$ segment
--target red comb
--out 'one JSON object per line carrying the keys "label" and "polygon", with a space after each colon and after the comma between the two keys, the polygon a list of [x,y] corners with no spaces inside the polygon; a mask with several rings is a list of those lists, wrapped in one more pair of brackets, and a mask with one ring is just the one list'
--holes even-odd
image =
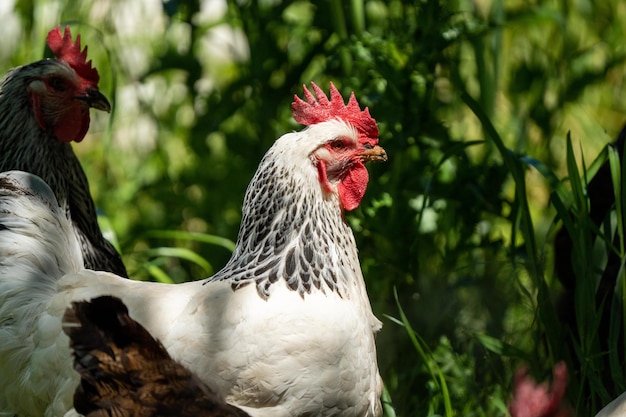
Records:
{"label": "red comb", "polygon": [[55,55],[59,60],[67,62],[86,83],[88,87],[97,87],[99,76],[97,70],[91,67],[91,60],[86,61],[87,53],[87,45],[81,52],[80,47],[80,34],[76,36],[76,42],[72,43],[72,38],[69,26],[65,26],[64,35],[61,35],[60,26],[57,27],[49,32],[46,40],[47,44]]}
{"label": "red comb", "polygon": [[292,113],[294,118],[297,122],[307,126],[326,121],[339,118],[352,125],[356,128],[363,139],[378,141],[378,128],[375,120],[370,115],[368,108],[366,108],[362,111],[352,91],[347,105],[344,104],[343,98],[332,82],[330,84],[330,101],[325,94],[314,82],[311,83],[315,96],[303,85],[306,102],[301,99],[295,94],[292,106]]}

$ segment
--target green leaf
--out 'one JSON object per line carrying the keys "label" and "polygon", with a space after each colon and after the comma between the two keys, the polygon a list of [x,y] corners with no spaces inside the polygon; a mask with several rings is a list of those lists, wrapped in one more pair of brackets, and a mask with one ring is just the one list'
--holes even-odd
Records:
{"label": "green leaf", "polygon": [[177,239],[182,240],[195,241],[214,245],[222,247],[233,253],[235,247],[235,243],[229,239],[215,235],[202,233],[182,231],[172,230],[152,230],[147,232],[145,236],[150,237],[168,239]]}
{"label": "green leaf", "polygon": [[532,359],[525,352],[518,348],[495,338],[485,334],[473,333],[473,336],[479,341],[482,346],[491,351],[501,356],[516,358],[521,358],[526,361],[530,361]]}
{"label": "green leaf", "polygon": [[202,268],[206,274],[210,275],[213,273],[213,269],[210,263],[205,259],[193,251],[185,248],[167,247],[160,247],[158,248],[153,248],[149,249],[144,252],[147,256],[154,257],[172,257],[186,260],[196,264]]}

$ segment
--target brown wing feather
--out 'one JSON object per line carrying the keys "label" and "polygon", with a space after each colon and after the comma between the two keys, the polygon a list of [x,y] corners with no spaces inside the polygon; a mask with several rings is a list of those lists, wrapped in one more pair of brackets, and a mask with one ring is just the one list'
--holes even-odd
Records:
{"label": "brown wing feather", "polygon": [[86,302],[73,303],[73,307],[66,311],[64,319],[64,329],[70,338],[75,357],[75,368],[81,376],[81,382],[75,394],[74,405],[77,411],[87,417],[121,417],[176,416],[249,417],[247,413],[226,403],[198,379],[194,374],[172,359],[161,344],[157,341],[139,324],[129,317],[127,308],[118,298],[105,296]]}

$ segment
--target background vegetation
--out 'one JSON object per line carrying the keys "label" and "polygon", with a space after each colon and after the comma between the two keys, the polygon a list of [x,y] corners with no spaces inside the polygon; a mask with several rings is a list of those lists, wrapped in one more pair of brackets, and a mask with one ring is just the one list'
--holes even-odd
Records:
{"label": "background vegetation", "polygon": [[[389,392],[387,415],[412,416],[438,415],[505,416],[514,370],[526,362],[537,379],[547,379],[556,360],[589,364],[583,372],[572,372],[568,396],[582,416],[590,415],[626,388],[623,362],[614,366],[609,385],[597,375],[606,352],[593,343],[581,345],[574,355],[562,347],[573,331],[557,324],[554,301],[561,289],[553,271],[553,238],[563,219],[570,215],[584,237],[597,229],[582,220],[588,213],[583,172],[600,166],[592,163],[606,144],[615,139],[624,121],[626,3],[616,0],[529,0],[349,0],[292,1],[160,0],[4,0],[0,6],[0,71],[42,58],[46,31],[62,22],[80,33],[102,78],[101,87],[114,104],[112,115],[95,114],[89,137],[75,147],[87,172],[104,225],[118,242],[133,277],[178,282],[207,276],[227,262],[238,228],[243,193],[262,155],[280,135],[299,127],[290,116],[290,101],[311,80],[326,89],[331,79],[346,95],[352,90],[379,122],[382,143],[391,158],[386,164],[370,165],[371,182],[361,207],[347,217],[355,231],[373,308],[385,325],[378,339],[380,368]],[[577,307],[596,317],[593,284]],[[613,329],[624,327],[620,292],[613,302]],[[580,265],[595,265],[593,252],[582,247],[576,258]],[[592,340],[602,317],[580,331]],[[613,163],[615,180],[620,184],[619,163]]]}

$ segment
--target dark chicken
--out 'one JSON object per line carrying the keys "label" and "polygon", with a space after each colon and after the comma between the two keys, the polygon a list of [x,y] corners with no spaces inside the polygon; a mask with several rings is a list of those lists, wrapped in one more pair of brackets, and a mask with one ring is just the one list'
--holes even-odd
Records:
{"label": "dark chicken", "polygon": [[62,36],[59,26],[48,33],[47,43],[57,59],[46,59],[11,69],[0,82],[0,171],[19,170],[32,173],[42,178],[52,189],[58,201],[71,223],[82,250],[85,266],[90,269],[109,271],[125,277],[127,273],[120,256],[112,245],[103,236],[98,225],[95,207],[90,194],[87,178],[71,146],[71,142],[81,142],[86,135],[90,122],[90,108],[110,112],[110,104],[98,88],[99,74],[87,59],[87,46],[81,51],[79,34],[73,43],[68,26]]}

